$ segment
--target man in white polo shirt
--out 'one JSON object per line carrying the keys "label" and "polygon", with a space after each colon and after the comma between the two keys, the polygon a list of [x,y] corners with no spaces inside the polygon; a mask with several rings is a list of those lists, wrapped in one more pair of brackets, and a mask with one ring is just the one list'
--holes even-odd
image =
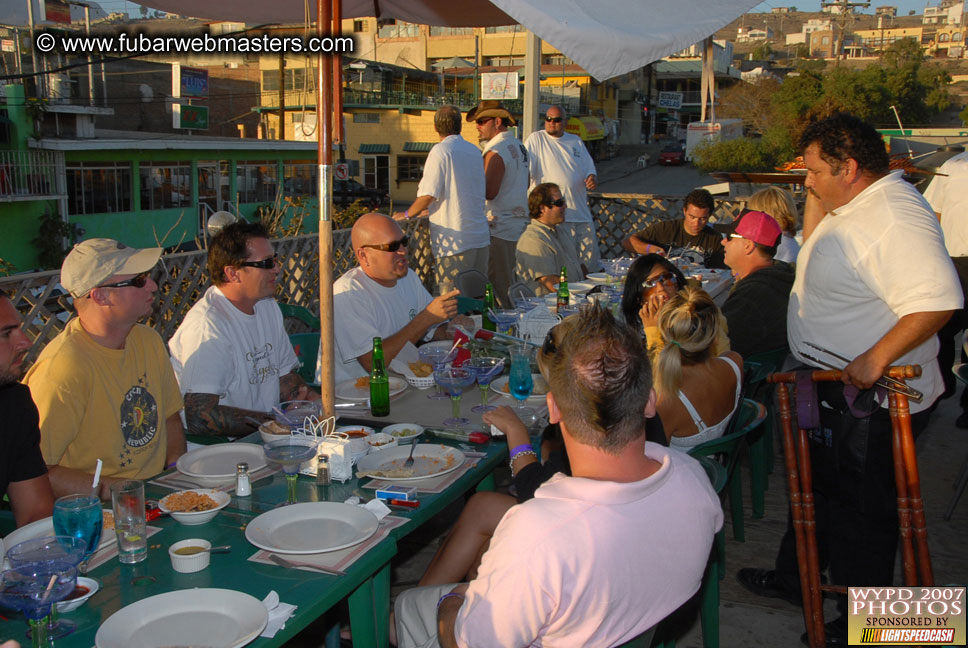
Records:
{"label": "man in white polo shirt", "polygon": [[579,136],[565,132],[568,116],[561,106],[552,106],[546,111],[544,131],[536,131],[529,136],[525,144],[528,153],[531,179],[529,190],[542,183],[554,183],[559,187],[567,205],[564,227],[578,244],[582,263],[593,273],[601,268],[597,234],[588,204],[587,191],[596,189],[596,168],[587,149]]}
{"label": "man in white polo shirt", "polygon": [[398,220],[419,216],[425,209],[429,209],[432,251],[434,255],[437,287],[442,294],[453,289],[458,271],[473,268],[487,275],[490,238],[485,212],[485,191],[484,168],[480,150],[461,137],[461,113],[455,106],[444,105],[436,111],[434,123],[440,142],[431,149],[424,167],[424,173],[417,190],[417,198],[408,210],[393,215]]}

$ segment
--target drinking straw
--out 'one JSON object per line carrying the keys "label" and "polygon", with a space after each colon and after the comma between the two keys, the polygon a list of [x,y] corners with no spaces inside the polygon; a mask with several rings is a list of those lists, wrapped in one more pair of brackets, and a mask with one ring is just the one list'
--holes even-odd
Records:
{"label": "drinking straw", "polygon": [[102,460],[98,458],[97,462],[92,485],[92,492],[96,495],[98,487],[103,464]]}
{"label": "drinking straw", "polygon": [[282,418],[288,425],[296,425],[298,424],[288,417],[281,409],[277,407],[273,407],[272,410],[275,414]]}

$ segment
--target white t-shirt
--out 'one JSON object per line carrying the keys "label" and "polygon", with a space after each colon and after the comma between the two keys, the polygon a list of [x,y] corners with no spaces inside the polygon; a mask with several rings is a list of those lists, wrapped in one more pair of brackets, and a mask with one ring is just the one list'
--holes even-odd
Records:
{"label": "white t-shirt", "polygon": [[[941,229],[928,204],[912,185],[902,180],[899,170],[879,179],[847,204],[826,215],[805,243],[797,259],[796,276],[788,307],[788,337],[791,350],[800,361],[814,366],[799,353],[822,357],[822,353],[803,344],[810,341],[850,359],[862,354],[887,333],[903,316],[914,313],[944,311],[960,308],[962,303],[961,287],[952,263],[945,250]],[[920,345],[895,361],[896,365],[919,364],[923,370],[922,377],[908,382],[924,394],[923,403],[909,402],[912,413],[927,409],[944,389],[937,361],[938,341],[933,335]]]}
{"label": "white t-shirt", "polygon": [[169,342],[172,364],[182,393],[204,393],[218,395],[220,405],[267,412],[280,403],[279,378],[298,369],[299,363],[284,327],[283,317],[277,303],[270,298],[256,302],[254,315],[245,314],[231,303],[216,286],[211,286],[189,311]]}
{"label": "white t-shirt", "polygon": [[537,489],[534,498],[510,509],[501,520],[483,557],[477,576],[470,584],[456,620],[455,635],[460,646],[617,646],[639,635],[679,607],[699,589],[714,535],[724,522],[721,506],[700,463],[683,453],[646,442],[645,453],[662,465],[655,474],[639,482],[619,483],[556,475]]}
{"label": "white t-shirt", "polygon": [[485,212],[485,180],[481,151],[458,135],[450,135],[434,146],[428,155],[424,168],[424,173],[417,189],[417,196],[430,196],[434,198],[429,207],[432,250],[436,258],[458,254],[467,250],[488,247],[491,242]]}
{"label": "white t-shirt", "polygon": [[529,192],[538,184],[550,182],[558,185],[567,204],[565,221],[593,223],[593,219],[588,204],[585,180],[588,176],[596,174],[595,166],[587,149],[579,137],[570,133],[565,133],[559,138],[554,138],[542,130],[532,133],[528,138],[525,145],[529,158],[531,181]]}
{"label": "white t-shirt", "polygon": [[[431,302],[432,297],[412,270],[393,287],[385,287],[367,276],[360,267],[355,267],[342,275],[334,284],[335,383],[368,375],[357,358],[371,351],[374,337],[386,338],[398,332]],[[317,383],[320,377],[319,364],[317,360]]]}
{"label": "white t-shirt", "polygon": [[944,233],[946,249],[951,257],[968,257],[968,151],[952,157],[941,166],[939,172],[948,176],[939,175],[934,177],[923,195],[935,212],[941,214],[940,224]]}
{"label": "white t-shirt", "polygon": [[527,200],[528,194],[529,169],[527,152],[522,143],[505,130],[488,141],[483,148],[484,155],[492,151],[501,157],[504,164],[504,173],[499,191],[495,198],[486,201],[485,208],[490,227],[491,236],[508,241],[517,241],[528,225],[529,219]]}

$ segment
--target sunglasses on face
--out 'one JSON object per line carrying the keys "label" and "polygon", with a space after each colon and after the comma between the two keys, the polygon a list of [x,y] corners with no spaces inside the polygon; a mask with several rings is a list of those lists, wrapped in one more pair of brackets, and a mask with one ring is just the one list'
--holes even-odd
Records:
{"label": "sunglasses on face", "polygon": [[239,264],[240,267],[249,267],[267,270],[273,269],[277,265],[278,259],[277,255],[275,255],[261,261],[244,261]]}
{"label": "sunglasses on face", "polygon": [[115,288],[130,287],[143,288],[146,284],[149,277],[149,272],[142,272],[127,280],[110,284],[104,284],[97,287],[102,288]]}
{"label": "sunglasses on face", "polygon": [[727,239],[731,240],[732,239],[746,239],[746,237],[739,235],[735,233],[731,233],[727,235]]}
{"label": "sunglasses on face", "polygon": [[394,253],[402,247],[407,248],[409,243],[409,236],[404,235],[401,239],[383,244],[365,244],[360,247],[369,248],[381,251]]}
{"label": "sunglasses on face", "polygon": [[650,290],[661,283],[668,284],[676,284],[676,277],[674,273],[670,272],[665,272],[655,277],[643,281],[642,286],[644,288]]}
{"label": "sunglasses on face", "polygon": [[561,123],[564,119],[561,117],[545,117],[545,121],[548,122],[557,123]]}
{"label": "sunglasses on face", "polygon": [[546,335],[541,348],[541,353],[546,356],[551,356],[557,354],[557,345],[553,334],[554,326]]}
{"label": "sunglasses on face", "polygon": [[485,118],[480,118],[476,120],[476,125],[481,125],[485,124],[494,119],[494,117],[483,117]]}
{"label": "sunglasses on face", "polygon": [[558,199],[547,203],[547,206],[552,207],[566,207],[566,202],[564,198],[560,198]]}

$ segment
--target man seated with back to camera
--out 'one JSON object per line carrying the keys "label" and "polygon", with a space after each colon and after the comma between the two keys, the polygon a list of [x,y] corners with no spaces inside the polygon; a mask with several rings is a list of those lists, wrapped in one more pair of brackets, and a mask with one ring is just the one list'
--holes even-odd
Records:
{"label": "man seated with back to camera", "polygon": [[[551,387],[547,397],[550,422],[560,424],[573,476],[557,475],[538,488],[533,499],[512,508],[501,520],[473,582],[412,589],[396,598],[394,639],[399,647],[488,645],[520,646],[534,643],[591,646],[617,645],[639,636],[686,601],[699,589],[714,535],[724,520],[720,505],[701,466],[692,457],[646,442],[646,418],[655,412],[649,362],[638,335],[602,308],[585,308],[550,331],[538,357],[539,368]],[[629,561],[629,538],[650,550]]]}

